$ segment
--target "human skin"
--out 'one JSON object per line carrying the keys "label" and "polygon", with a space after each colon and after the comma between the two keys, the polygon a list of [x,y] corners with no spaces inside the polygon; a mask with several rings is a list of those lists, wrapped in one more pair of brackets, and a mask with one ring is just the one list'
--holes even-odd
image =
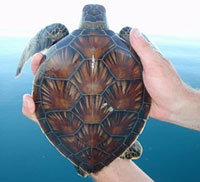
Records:
{"label": "human skin", "polygon": [[165,58],[162,55],[159,51],[153,48],[149,42],[145,40],[141,33],[137,29],[133,29],[130,35],[131,44],[139,56],[141,60],[144,69],[143,74],[143,80],[146,87],[149,93],[152,98],[152,106],[150,112],[151,117],[159,120],[168,122],[182,126],[188,128],[200,131],[200,91],[195,90],[185,84],[178,75],[171,63]]}
{"label": "human skin", "polygon": [[[139,31],[138,29],[133,29],[130,34],[130,41],[132,46],[139,56],[141,60],[143,67],[143,80],[147,90],[152,98],[152,104],[149,116],[156,119],[163,121],[168,122],[192,129],[200,131],[200,92],[191,88],[184,83],[178,75],[171,63],[165,58],[164,58],[160,52],[152,47],[151,43],[146,40]],[[118,158],[99,172],[91,175],[98,182],[149,182],[153,180],[145,174],[142,170],[135,165],[132,161],[124,160]],[[31,95],[25,94],[23,98],[23,106],[22,110],[23,114],[37,123],[38,123],[37,119],[35,115],[35,105]],[[31,68],[34,75],[42,61],[43,57],[42,53],[39,53],[33,56]]]}

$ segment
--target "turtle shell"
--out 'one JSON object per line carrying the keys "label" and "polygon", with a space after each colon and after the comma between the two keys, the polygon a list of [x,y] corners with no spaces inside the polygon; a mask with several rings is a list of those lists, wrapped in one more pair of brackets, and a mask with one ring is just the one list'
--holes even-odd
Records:
{"label": "turtle shell", "polygon": [[36,106],[36,115],[39,121],[41,129],[53,145],[66,157],[74,164],[89,173],[98,171],[110,163],[124,152],[137,138],[144,126],[149,113],[151,100],[144,86],[142,78],[142,67],[139,58],[127,43],[111,30],[76,30],[50,48],[46,55],[46,59],[39,68],[34,81],[33,96]]}

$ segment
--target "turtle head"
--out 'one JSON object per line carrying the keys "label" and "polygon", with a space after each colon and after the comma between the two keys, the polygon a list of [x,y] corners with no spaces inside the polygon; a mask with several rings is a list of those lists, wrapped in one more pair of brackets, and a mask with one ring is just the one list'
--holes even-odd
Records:
{"label": "turtle head", "polygon": [[82,29],[108,29],[107,21],[106,16],[106,11],[104,7],[105,6],[94,4],[87,4],[89,5],[85,5],[83,9],[81,23],[79,28]]}

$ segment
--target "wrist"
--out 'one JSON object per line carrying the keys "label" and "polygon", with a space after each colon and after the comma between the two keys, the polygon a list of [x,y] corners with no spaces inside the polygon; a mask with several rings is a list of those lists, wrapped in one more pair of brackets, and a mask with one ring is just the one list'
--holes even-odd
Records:
{"label": "wrist", "polygon": [[183,91],[180,98],[180,103],[178,103],[179,107],[175,110],[177,111],[171,113],[170,122],[171,122],[178,125],[192,129],[199,130],[200,130],[200,91],[195,90],[185,84],[184,85]]}
{"label": "wrist", "polygon": [[92,176],[96,181],[97,182],[132,182],[130,181],[139,182],[149,182],[153,181],[150,177],[145,174],[137,165],[130,160],[123,159],[117,158],[111,163],[100,171],[96,173],[91,174]]}

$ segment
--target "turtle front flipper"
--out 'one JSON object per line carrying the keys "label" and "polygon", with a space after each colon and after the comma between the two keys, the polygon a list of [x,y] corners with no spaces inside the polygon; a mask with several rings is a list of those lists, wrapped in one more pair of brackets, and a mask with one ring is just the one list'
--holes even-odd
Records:
{"label": "turtle front flipper", "polygon": [[69,33],[67,29],[64,25],[59,23],[55,23],[47,26],[36,34],[29,42],[25,48],[23,52],[19,63],[17,69],[16,73],[16,77],[18,77],[19,76],[26,61],[28,61],[28,59],[36,53],[41,51],[50,47],[54,44],[60,40],[64,37],[68,35]]}
{"label": "turtle front flipper", "polygon": [[120,158],[125,159],[137,159],[141,157],[143,150],[142,145],[137,140],[123,153],[120,157]]}
{"label": "turtle front flipper", "polygon": [[130,32],[132,28],[128,26],[125,27],[120,30],[119,36],[123,39],[129,43],[130,43]]}

